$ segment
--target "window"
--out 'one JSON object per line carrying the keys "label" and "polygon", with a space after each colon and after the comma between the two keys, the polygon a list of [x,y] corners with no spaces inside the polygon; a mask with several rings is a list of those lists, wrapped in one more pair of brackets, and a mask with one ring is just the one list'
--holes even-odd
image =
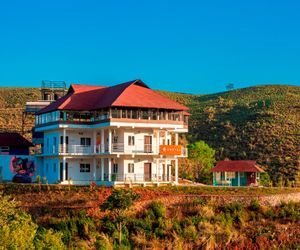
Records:
{"label": "window", "polygon": [[46,167],[46,172],[47,174],[49,170],[49,166],[47,162]]}
{"label": "window", "polygon": [[88,163],[81,163],[80,166],[80,172],[90,172],[90,164]]}
{"label": "window", "polygon": [[49,147],[49,138],[47,138],[46,141],[46,146]]}
{"label": "window", "polygon": [[118,143],[118,136],[113,136],[113,143]]}
{"label": "window", "polygon": [[128,163],[128,173],[134,173],[134,163]]}
{"label": "window", "polygon": [[83,146],[90,146],[91,144],[91,138],[86,138],[82,137],[81,139],[80,137],[80,144]]}
{"label": "window", "polygon": [[227,179],[234,179],[235,177],[235,172],[227,172]]}
{"label": "window", "polygon": [[53,166],[53,171],[55,174],[56,170],[56,163],[54,163]]}
{"label": "window", "polygon": [[118,173],[118,163],[114,163],[113,166],[113,173]]}
{"label": "window", "polygon": [[135,137],[133,136],[128,136],[128,145],[133,146],[135,145]]}
{"label": "window", "polygon": [[0,148],[0,152],[9,152],[9,149],[11,149],[7,146],[3,146],[1,147]]}
{"label": "window", "polygon": [[53,145],[56,146],[57,141],[55,136],[54,138],[53,136]]}

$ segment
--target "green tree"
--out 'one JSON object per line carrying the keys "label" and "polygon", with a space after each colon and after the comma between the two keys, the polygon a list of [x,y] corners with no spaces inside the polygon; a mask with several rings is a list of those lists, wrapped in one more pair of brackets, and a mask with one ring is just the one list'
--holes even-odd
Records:
{"label": "green tree", "polygon": [[211,177],[211,173],[209,171],[214,165],[215,161],[216,163],[215,156],[215,150],[211,148],[203,141],[199,141],[192,144],[188,145],[188,156],[189,160],[191,160],[194,167],[193,168],[193,174],[197,180],[207,182],[205,183],[210,182]]}
{"label": "green tree", "polygon": [[131,191],[133,190],[121,189],[114,189],[112,193],[101,206],[100,208],[103,210],[108,210],[112,212],[113,220],[116,221],[119,235],[118,239],[119,243],[120,247],[121,246],[122,240],[122,230],[126,223],[125,216],[125,211],[132,205],[134,201],[139,199],[141,195],[135,194]]}
{"label": "green tree", "polygon": [[61,240],[61,235],[52,231],[44,229],[42,234],[38,229],[38,225],[32,221],[31,216],[20,210],[16,208],[17,203],[8,196],[4,196],[0,192],[0,249],[55,249],[65,249],[65,248]]}

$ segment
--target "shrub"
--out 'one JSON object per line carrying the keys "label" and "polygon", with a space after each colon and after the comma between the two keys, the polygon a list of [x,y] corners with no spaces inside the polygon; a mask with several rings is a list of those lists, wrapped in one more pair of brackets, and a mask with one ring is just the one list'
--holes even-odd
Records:
{"label": "shrub", "polygon": [[166,209],[165,205],[161,202],[157,201],[154,201],[150,203],[148,207],[148,212],[152,213],[154,217],[154,218],[158,219],[159,218],[164,218],[166,213]]}
{"label": "shrub", "polygon": [[250,210],[255,212],[259,212],[261,207],[259,201],[256,199],[252,199],[250,203],[249,208]]}

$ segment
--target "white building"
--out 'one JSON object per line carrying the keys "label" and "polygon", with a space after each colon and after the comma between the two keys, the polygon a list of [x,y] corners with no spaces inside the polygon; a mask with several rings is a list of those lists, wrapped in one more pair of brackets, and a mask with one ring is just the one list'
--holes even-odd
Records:
{"label": "white building", "polygon": [[41,176],[45,176],[49,183],[59,183],[88,184],[94,181],[98,185],[114,185],[130,183],[137,183],[145,185],[155,183],[178,183],[178,157],[186,157],[186,149],[178,144],[178,137],[180,133],[187,133],[188,108],[153,91],[140,80],[129,82],[109,87],[77,85],[71,85],[66,95],[48,106],[37,113],[35,132],[44,132],[44,137],[41,151],[37,153],[37,167]]}

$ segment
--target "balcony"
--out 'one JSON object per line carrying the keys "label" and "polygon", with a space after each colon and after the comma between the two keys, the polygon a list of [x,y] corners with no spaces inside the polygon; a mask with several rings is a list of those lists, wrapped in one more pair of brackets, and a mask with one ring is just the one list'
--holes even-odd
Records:
{"label": "balcony", "polygon": [[160,155],[164,155],[182,157],[187,157],[187,149],[181,146],[171,145],[161,145],[158,147],[152,144],[147,144],[132,146],[125,145],[122,143],[113,143],[111,147],[111,152],[108,144],[102,145],[87,145],[89,146],[81,145],[68,145],[64,146],[60,144],[58,147],[54,146],[51,148],[41,148],[35,151],[36,155],[87,155],[114,154],[127,154]]}

